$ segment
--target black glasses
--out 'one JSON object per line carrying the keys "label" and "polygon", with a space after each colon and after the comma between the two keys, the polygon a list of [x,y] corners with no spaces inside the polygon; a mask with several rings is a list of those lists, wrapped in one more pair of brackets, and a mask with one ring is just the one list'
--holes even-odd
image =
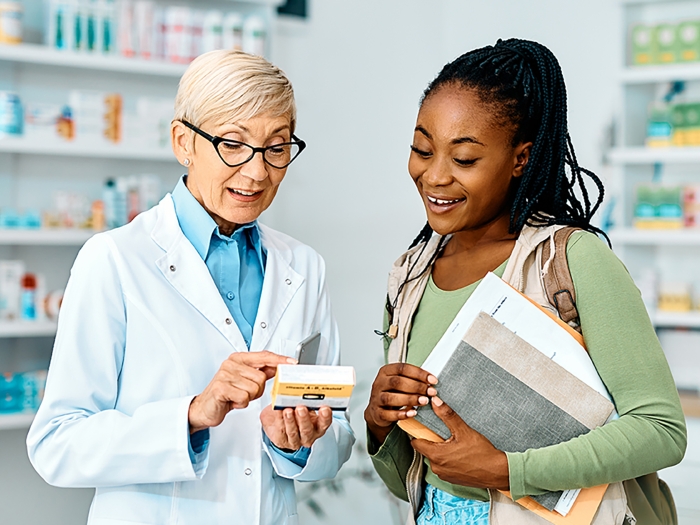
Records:
{"label": "black glasses", "polygon": [[288,166],[306,147],[306,143],[292,134],[292,142],[276,144],[266,147],[255,147],[242,142],[211,135],[182,119],[183,124],[212,143],[222,161],[229,167],[237,167],[250,161],[257,152],[261,153],[265,163],[277,169],[282,169]]}

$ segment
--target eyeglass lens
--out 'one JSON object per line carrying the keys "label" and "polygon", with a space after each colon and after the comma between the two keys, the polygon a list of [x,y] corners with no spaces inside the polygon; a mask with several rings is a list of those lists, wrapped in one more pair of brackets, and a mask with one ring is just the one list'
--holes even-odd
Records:
{"label": "eyeglass lens", "polygon": [[[299,154],[300,148],[298,144],[282,144],[278,146],[272,146],[265,150],[263,154],[266,162],[270,165],[277,168],[285,168]],[[218,144],[218,151],[222,159],[226,163],[230,165],[236,165],[244,163],[250,160],[253,154],[253,148],[245,144],[223,141]]]}

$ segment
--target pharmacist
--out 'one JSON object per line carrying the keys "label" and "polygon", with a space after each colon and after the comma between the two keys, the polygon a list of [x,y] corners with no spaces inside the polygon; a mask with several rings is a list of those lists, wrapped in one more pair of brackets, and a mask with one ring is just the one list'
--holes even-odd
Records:
{"label": "pharmacist", "polygon": [[194,60],[180,82],[171,134],[175,156],[189,171],[170,195],[126,226],[92,237],[77,256],[64,297],[45,397],[27,438],[30,461],[48,483],[63,487],[96,487],[88,524],[146,524],[297,524],[294,480],[309,481],[333,477],[350,454],[354,438],[346,417],[325,407],[313,413],[302,407],[277,412],[270,407],[270,381],[278,364],[290,362],[298,342],[317,331],[322,333],[321,364],[339,364],[339,342],[326,288],[324,262],[314,250],[255,221],[272,202],[290,164],[305,146],[294,134],[296,118],[292,86],[281,71],[261,58],[233,51],[213,51]]}

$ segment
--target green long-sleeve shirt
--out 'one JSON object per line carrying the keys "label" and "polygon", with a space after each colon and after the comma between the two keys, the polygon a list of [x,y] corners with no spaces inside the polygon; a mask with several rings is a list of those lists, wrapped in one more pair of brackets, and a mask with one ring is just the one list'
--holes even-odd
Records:
{"label": "green long-sleeve shirt", "polygon": [[[611,397],[621,418],[567,442],[521,453],[507,453],[511,492],[514,499],[551,491],[587,487],[634,478],[676,464],[682,459],[686,445],[686,428],[676,388],[664,355],[638,291],[624,266],[608,247],[593,234],[579,231],[571,236],[567,246],[567,258],[576,294],[577,305],[587,350]],[[416,312],[408,344],[408,362],[420,366],[478,284],[478,282],[456,291],[441,291],[431,280]],[[380,448],[370,438],[368,448],[376,470],[391,491],[400,498],[407,499],[405,477],[413,457],[413,451],[408,436],[396,426]],[[425,481],[457,497],[488,501],[488,491],[448,483],[440,479],[428,467]],[[505,267],[505,263],[494,272],[501,276]]]}

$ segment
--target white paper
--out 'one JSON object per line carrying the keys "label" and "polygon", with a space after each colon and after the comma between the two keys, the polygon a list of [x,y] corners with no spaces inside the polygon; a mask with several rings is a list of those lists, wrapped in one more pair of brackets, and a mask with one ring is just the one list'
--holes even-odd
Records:
{"label": "white paper", "polygon": [[[466,302],[422,366],[426,370],[437,377],[479,313],[483,311],[498,321],[504,326],[606,398],[612,401],[587,352],[566,329],[522,295],[494,274],[489,272]],[[619,418],[615,410],[609,420]]]}

